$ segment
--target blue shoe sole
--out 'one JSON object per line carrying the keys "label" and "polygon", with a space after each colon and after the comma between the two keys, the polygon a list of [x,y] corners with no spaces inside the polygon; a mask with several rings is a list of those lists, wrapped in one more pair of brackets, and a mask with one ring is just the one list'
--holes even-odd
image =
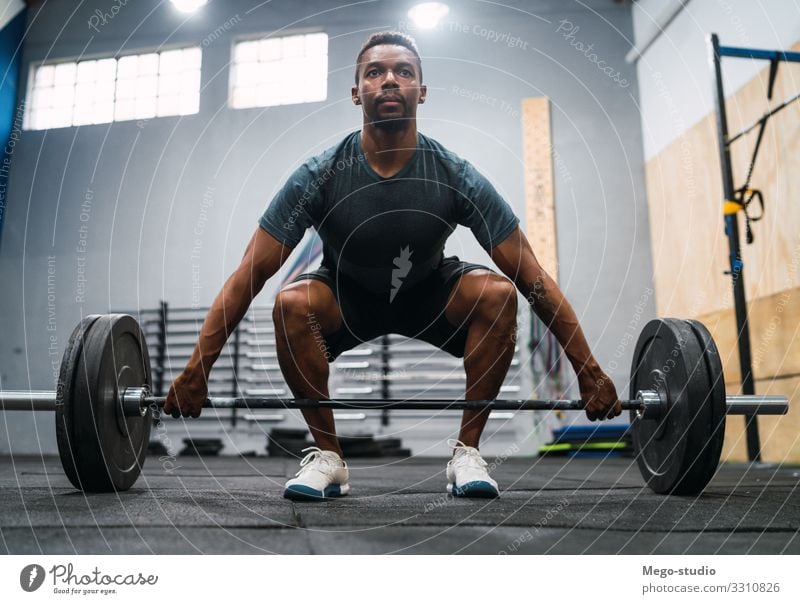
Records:
{"label": "blue shoe sole", "polygon": [[325,488],[324,492],[304,485],[292,485],[286,488],[283,495],[285,498],[296,501],[320,501],[325,499],[342,497],[347,494],[342,492],[340,484],[332,484]]}
{"label": "blue shoe sole", "polygon": [[450,494],[454,497],[479,498],[495,498],[500,496],[497,490],[491,483],[484,481],[470,481],[461,486],[452,485]]}

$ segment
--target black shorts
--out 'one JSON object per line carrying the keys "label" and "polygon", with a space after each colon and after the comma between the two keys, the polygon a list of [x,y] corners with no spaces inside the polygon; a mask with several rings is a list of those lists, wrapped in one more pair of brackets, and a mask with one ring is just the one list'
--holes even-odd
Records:
{"label": "black shorts", "polygon": [[466,273],[477,269],[492,270],[485,266],[460,261],[456,256],[444,258],[440,265],[432,274],[408,289],[400,289],[391,302],[389,293],[376,294],[362,287],[356,282],[323,266],[315,271],[298,275],[292,282],[314,279],[324,282],[333,292],[338,302],[343,319],[342,326],[336,332],[325,337],[329,361],[338,357],[341,353],[380,336],[393,333],[425,341],[457,357],[463,357],[467,334],[467,328],[452,325],[445,317],[445,308],[451,292],[459,278]]}

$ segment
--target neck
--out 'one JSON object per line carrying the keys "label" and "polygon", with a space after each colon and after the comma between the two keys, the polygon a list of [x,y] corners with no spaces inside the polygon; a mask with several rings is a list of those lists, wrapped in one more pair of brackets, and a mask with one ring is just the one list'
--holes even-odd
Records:
{"label": "neck", "polygon": [[365,122],[362,127],[360,140],[362,149],[371,164],[390,168],[398,163],[402,164],[414,154],[417,146],[417,129],[415,120],[408,120],[401,129],[393,130],[379,127],[372,123]]}

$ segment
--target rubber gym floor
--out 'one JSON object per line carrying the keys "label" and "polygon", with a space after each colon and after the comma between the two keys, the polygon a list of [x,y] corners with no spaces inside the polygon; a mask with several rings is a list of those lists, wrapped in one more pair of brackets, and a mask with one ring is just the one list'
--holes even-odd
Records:
{"label": "rubber gym floor", "polygon": [[156,458],[149,458],[142,475],[131,490],[117,494],[83,494],[70,486],[57,457],[12,457],[0,457],[0,551],[11,554],[268,554],[497,554],[800,554],[800,467],[723,464],[701,497],[667,497],[654,494],[644,486],[634,459],[509,458],[492,472],[503,490],[500,500],[456,500],[445,495],[444,458],[358,459],[351,460],[351,495],[335,501],[297,504],[281,498],[283,481],[297,470],[297,460],[284,458],[178,457],[175,471],[166,471]]}

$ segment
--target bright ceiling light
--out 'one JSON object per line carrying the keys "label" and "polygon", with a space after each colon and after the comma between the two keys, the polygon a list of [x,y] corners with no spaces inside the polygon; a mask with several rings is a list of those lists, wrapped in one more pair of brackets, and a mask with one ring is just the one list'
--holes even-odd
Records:
{"label": "bright ceiling light", "polygon": [[201,7],[206,4],[207,4],[208,0],[171,0],[176,9],[181,12],[188,13],[192,13],[196,11]]}
{"label": "bright ceiling light", "polygon": [[408,12],[408,16],[418,29],[434,29],[439,23],[449,12],[449,8],[446,4],[439,2],[423,2],[412,7]]}

